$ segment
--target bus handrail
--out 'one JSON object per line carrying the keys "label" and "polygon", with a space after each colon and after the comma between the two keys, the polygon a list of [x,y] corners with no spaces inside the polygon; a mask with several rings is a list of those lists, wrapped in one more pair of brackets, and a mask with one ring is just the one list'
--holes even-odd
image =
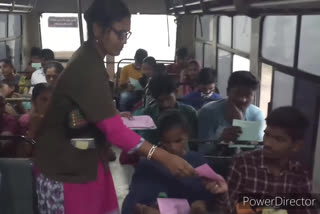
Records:
{"label": "bus handrail", "polygon": [[2,136],[0,136],[0,141],[5,140],[22,140],[27,143],[33,145],[37,144],[36,143],[36,141],[34,139],[26,137],[27,136],[19,135],[7,135],[9,136],[4,135]]}

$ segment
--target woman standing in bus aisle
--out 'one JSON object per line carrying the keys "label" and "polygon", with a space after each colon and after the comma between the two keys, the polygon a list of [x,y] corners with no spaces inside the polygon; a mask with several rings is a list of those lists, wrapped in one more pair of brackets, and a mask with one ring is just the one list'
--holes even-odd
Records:
{"label": "woman standing in bus aisle", "polygon": [[[81,46],[73,56],[57,83],[53,93],[51,103],[36,136],[35,165],[39,171],[37,178],[37,187],[38,201],[40,213],[93,214],[117,214],[119,210],[114,186],[110,170],[105,172],[96,144],[91,140],[87,141],[72,139],[73,131],[83,126],[94,133],[99,137],[104,134],[109,142],[121,148],[126,152],[132,153],[136,152],[141,155],[146,156],[163,164],[176,176],[191,176],[195,174],[195,170],[184,160],[152,145],[136,134],[125,127],[113,104],[110,88],[107,83],[108,79],[103,60],[106,55],[118,56],[130,35],[130,19],[131,15],[126,5],[121,0],[95,0],[85,15],[88,27],[88,41]],[[78,112],[75,118],[71,119],[73,112]],[[100,94],[104,95],[100,99],[95,96]]]}

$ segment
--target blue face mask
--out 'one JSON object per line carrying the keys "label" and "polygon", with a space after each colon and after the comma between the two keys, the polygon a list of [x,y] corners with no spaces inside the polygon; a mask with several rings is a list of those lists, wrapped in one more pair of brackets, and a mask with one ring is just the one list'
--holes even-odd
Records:
{"label": "blue face mask", "polygon": [[33,69],[38,70],[42,67],[41,63],[33,63],[31,64],[32,68],[35,68]]}

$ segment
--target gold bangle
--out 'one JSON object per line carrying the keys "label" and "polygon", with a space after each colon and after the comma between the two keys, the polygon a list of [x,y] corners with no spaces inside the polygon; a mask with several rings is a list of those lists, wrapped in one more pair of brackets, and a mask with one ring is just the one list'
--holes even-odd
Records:
{"label": "gold bangle", "polygon": [[151,160],[152,157],[157,147],[156,145],[153,145],[149,151],[148,156],[147,154],[147,159],[150,160]]}

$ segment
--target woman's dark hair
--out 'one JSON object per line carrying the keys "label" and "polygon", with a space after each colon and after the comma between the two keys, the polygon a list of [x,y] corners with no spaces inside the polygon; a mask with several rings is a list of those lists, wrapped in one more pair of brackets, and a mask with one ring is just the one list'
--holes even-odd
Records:
{"label": "woman's dark hair", "polygon": [[32,101],[35,101],[39,95],[40,96],[42,93],[46,92],[50,92],[52,91],[52,87],[45,83],[38,83],[40,84],[36,84],[33,89],[32,94]]}
{"label": "woman's dark hair", "polygon": [[177,49],[176,53],[176,57],[179,59],[186,59],[188,56],[188,49],[184,47]]}
{"label": "woman's dark hair", "polygon": [[159,75],[155,77],[154,77],[150,80],[149,87],[152,97],[156,99],[162,95],[168,95],[175,92],[177,88],[176,84],[173,78],[168,75]]}
{"label": "woman's dark hair", "polygon": [[215,70],[214,70],[210,68],[202,68],[198,76],[198,83],[201,84],[205,85],[212,84],[217,82],[215,72],[216,74]]}
{"label": "woman's dark hair", "polygon": [[284,129],[291,138],[293,140],[303,140],[305,135],[305,133],[309,125],[309,122],[305,115],[301,112],[295,108],[290,106],[285,106],[287,107],[281,107],[276,109],[272,111],[266,119],[266,122],[268,126],[277,127]]}
{"label": "woman's dark hair", "polygon": [[259,85],[259,81],[256,78],[251,72],[247,71],[237,71],[232,73],[228,81],[228,85],[227,90],[229,90],[236,87],[246,87],[252,90],[256,91]]}
{"label": "woman's dark hair", "polygon": [[112,26],[114,22],[116,22],[120,21],[124,18],[132,16],[126,4],[124,3],[120,0],[94,0],[89,9],[86,11],[84,16],[87,23],[88,33],[88,39],[90,40],[94,39],[93,26],[94,22],[95,23],[106,29]]}
{"label": "woman's dark hair", "polygon": [[59,62],[55,61],[50,61],[46,63],[44,67],[44,73],[46,73],[48,69],[53,68],[54,68],[57,74],[59,75],[64,69],[63,65]]}
{"label": "woman's dark hair", "polygon": [[18,91],[18,87],[17,83],[13,80],[3,79],[0,83],[0,88],[2,88],[4,84],[8,85],[10,88],[14,88],[14,92],[17,92]]}
{"label": "woman's dark hair", "polygon": [[14,69],[14,66],[11,59],[7,58],[3,59],[2,60],[1,58],[0,63],[8,64],[7,65]]}
{"label": "woman's dark hair", "polygon": [[159,116],[158,123],[158,127],[160,135],[161,136],[169,130],[173,129],[174,128],[180,128],[186,132],[187,133],[189,133],[190,129],[189,125],[185,117],[177,110],[166,110]]}

